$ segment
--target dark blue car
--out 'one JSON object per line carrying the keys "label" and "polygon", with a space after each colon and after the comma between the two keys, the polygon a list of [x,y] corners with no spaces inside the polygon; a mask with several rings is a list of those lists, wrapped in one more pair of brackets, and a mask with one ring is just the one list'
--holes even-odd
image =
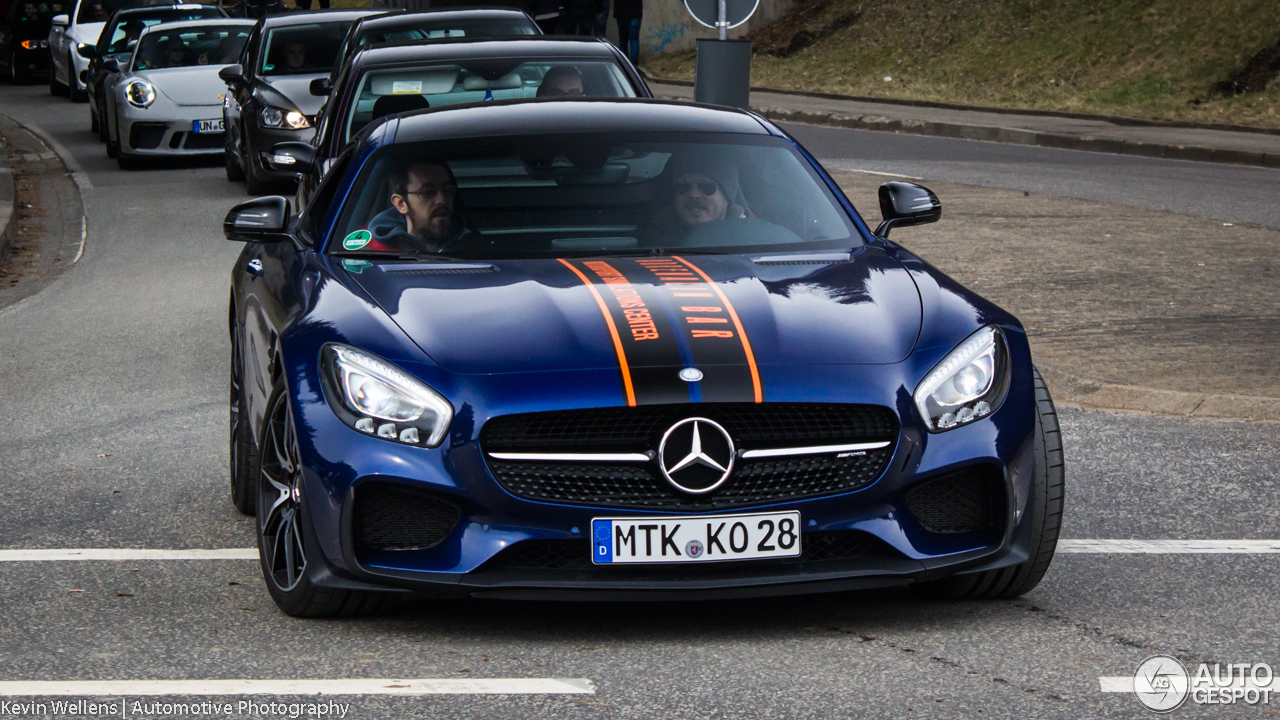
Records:
{"label": "dark blue car", "polygon": [[236,507],[256,516],[264,577],[276,604],[293,616],[367,613],[406,593],[507,598],[679,599],[804,593],[912,585],[949,597],[1011,597],[1027,592],[1041,580],[1055,552],[1063,500],[1063,464],[1056,414],[1018,321],[887,239],[890,228],[938,220],[937,196],[916,184],[886,183],[879,196],[884,222],[873,232],[817,162],[775,125],[749,112],[659,101],[567,99],[487,102],[388,116],[367,126],[336,160],[306,209],[296,216],[281,196],[256,199],[231,210],[223,230],[246,246],[233,271],[231,299],[231,486]]}

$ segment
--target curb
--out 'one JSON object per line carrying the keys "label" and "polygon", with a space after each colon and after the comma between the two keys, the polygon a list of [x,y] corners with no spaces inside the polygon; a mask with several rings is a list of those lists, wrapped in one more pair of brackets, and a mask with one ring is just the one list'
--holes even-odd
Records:
{"label": "curb", "polygon": [[17,220],[17,204],[16,189],[12,172],[5,149],[0,145],[0,260],[4,257],[15,236]]}
{"label": "curb", "polygon": [[1084,379],[1050,367],[1038,366],[1056,401],[1106,409],[1131,410],[1188,417],[1280,421],[1280,398],[1223,394],[1212,394],[1177,391],[1105,383]]}
{"label": "curb", "polygon": [[1195,146],[1134,142],[1114,139],[1007,128],[891,118],[885,116],[811,112],[753,106],[752,110],[771,120],[785,122],[795,122],[853,129],[884,131],[1065,149],[1169,159],[1253,166],[1280,169],[1280,153],[1266,153]]}

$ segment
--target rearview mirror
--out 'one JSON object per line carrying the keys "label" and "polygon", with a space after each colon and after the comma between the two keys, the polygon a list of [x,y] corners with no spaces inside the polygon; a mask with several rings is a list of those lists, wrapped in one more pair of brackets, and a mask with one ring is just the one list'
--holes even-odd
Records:
{"label": "rearview mirror", "polygon": [[69,16],[66,14],[61,14],[54,16],[51,20],[51,24],[55,26],[65,26],[69,24]]}
{"label": "rearview mirror", "polygon": [[926,224],[938,221],[941,216],[941,203],[935,194],[927,188],[913,183],[892,181],[881,185],[878,192],[879,203],[884,221],[874,230],[877,236],[887,238],[892,227]]}
{"label": "rearview mirror", "polygon": [[290,201],[281,196],[266,196],[253,199],[237,205],[228,212],[223,223],[225,237],[229,240],[245,242],[277,242],[289,238],[287,228],[291,213]]}
{"label": "rearview mirror", "polygon": [[225,82],[229,84],[240,83],[243,79],[243,67],[239,64],[232,64],[221,69],[218,73],[218,77]]}
{"label": "rearview mirror", "polygon": [[77,47],[77,52],[83,59],[91,60],[98,57],[96,46],[92,45],[81,45]]}
{"label": "rearview mirror", "polygon": [[103,70],[109,73],[120,73],[120,66],[118,61],[112,57],[103,61],[102,62],[101,66]]}
{"label": "rearview mirror", "polygon": [[310,95],[322,97],[327,96],[332,92],[332,83],[329,77],[320,77],[312,80],[309,86]]}
{"label": "rearview mirror", "polygon": [[316,148],[309,143],[298,141],[288,141],[274,144],[267,162],[273,170],[285,172],[293,172],[305,174],[310,171],[314,163]]}

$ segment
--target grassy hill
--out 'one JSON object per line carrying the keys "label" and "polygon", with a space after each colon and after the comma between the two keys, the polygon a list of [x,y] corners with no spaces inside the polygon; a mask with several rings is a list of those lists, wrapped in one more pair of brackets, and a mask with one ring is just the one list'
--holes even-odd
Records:
{"label": "grassy hill", "polygon": [[[1082,112],[1165,119],[1280,127],[1280,0],[801,0],[791,14],[753,32],[752,84],[769,87],[1004,107]],[[644,67],[659,77],[693,79],[694,54],[649,55]]]}

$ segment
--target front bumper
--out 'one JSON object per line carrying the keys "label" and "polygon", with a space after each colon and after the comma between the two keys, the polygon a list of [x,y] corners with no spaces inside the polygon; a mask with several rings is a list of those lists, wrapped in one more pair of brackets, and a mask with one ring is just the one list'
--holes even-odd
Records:
{"label": "front bumper", "polygon": [[259,179],[268,182],[278,182],[295,181],[298,175],[294,172],[274,170],[267,161],[272,147],[277,143],[290,141],[309,142],[314,134],[314,128],[296,129],[263,128],[255,117],[245,120],[249,123],[248,138],[248,146],[253,155],[253,161],[256,165],[255,172]]}
{"label": "front bumper", "polygon": [[118,98],[119,116],[119,135],[123,151],[133,155],[160,157],[222,155],[224,146],[224,133],[197,133],[193,130],[195,121],[221,119],[221,105],[197,106],[178,106],[171,103],[161,106],[160,98],[148,108],[135,108]]}
{"label": "front bumper", "polygon": [[[653,566],[514,567],[504,563],[504,551],[521,543],[580,542],[586,557],[592,517],[686,515],[682,514],[540,502],[519,498],[502,488],[489,470],[477,442],[484,419],[501,414],[563,408],[550,398],[572,398],[575,407],[605,407],[614,401],[590,397],[590,388],[609,384],[581,372],[569,377],[522,378],[517,386],[509,378],[448,376],[439,367],[412,369],[460,405],[449,440],[435,450],[409,447],[363,435],[340,422],[309,378],[318,377],[310,349],[287,363],[305,466],[305,508],[316,558],[313,581],[322,586],[423,592],[428,594],[520,598],[640,599],[711,598],[792,594],[902,585],[1026,562],[1034,545],[1026,506],[1033,470],[1034,401],[1029,350],[1023,333],[1007,329],[1013,368],[1009,395],[998,410],[981,421],[937,435],[922,431],[903,379],[919,372],[899,366],[835,366],[769,369],[775,385],[766,393],[771,402],[835,402],[885,405],[902,420],[887,468],[877,480],[855,491],[778,503],[764,503],[688,515],[794,510],[801,513],[802,546],[823,534],[850,533],[867,538],[876,551],[849,558],[790,561],[740,561]],[[365,483],[388,483],[425,492],[458,506],[461,517],[446,540],[430,550],[368,551],[356,548],[354,509],[356,494]],[[930,481],[956,473],[981,473],[999,487],[998,523],[984,531],[945,533],[927,531],[907,507],[906,494]],[[841,389],[814,394],[812,388]]]}
{"label": "front bumper", "polygon": [[43,77],[48,75],[50,61],[47,41],[44,46],[31,49],[25,49],[18,45],[19,41],[14,40],[14,51],[12,57],[13,69],[16,76],[21,77]]}

